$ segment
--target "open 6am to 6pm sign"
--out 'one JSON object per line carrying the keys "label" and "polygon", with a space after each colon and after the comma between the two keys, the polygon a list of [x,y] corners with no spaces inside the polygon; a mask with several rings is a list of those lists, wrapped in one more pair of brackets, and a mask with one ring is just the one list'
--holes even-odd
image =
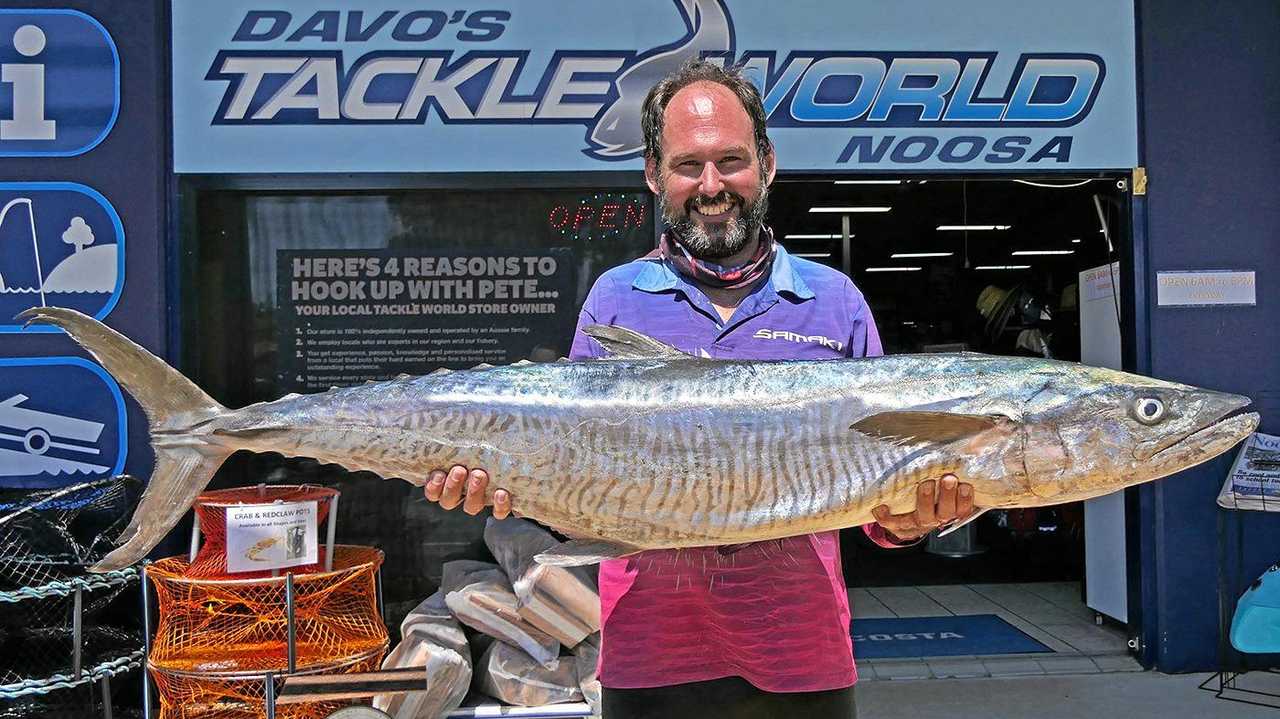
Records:
{"label": "open 6am to 6pm sign", "polygon": [[1128,168],[1137,164],[1134,10],[1132,0],[1075,0],[1063,3],[1018,0],[779,3],[762,0],[557,0],[536,3],[499,0],[481,4],[432,0],[326,3],[277,0],[175,1],[173,12],[175,170],[182,173],[543,171],[639,169],[642,146],[639,107],[651,84],[694,55],[743,65],[762,93],[781,167],[790,170],[1041,170]]}

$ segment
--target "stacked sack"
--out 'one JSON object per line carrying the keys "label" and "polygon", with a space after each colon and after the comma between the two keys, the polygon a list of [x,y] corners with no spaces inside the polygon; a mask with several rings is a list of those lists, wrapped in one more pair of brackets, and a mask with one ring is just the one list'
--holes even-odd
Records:
{"label": "stacked sack", "polygon": [[[380,695],[374,703],[397,719],[435,719],[460,705],[470,684],[483,693],[510,704],[533,706],[587,700],[598,715],[600,691],[596,675],[600,618],[594,567],[555,567],[536,564],[533,557],[559,543],[550,533],[530,522],[516,519],[488,520],[484,540],[499,564],[462,560],[445,563],[441,590],[408,615],[402,628],[404,639],[384,664],[384,668],[420,666],[426,656],[430,691]],[[467,654],[456,639],[463,633],[458,622],[481,634],[471,643],[479,658],[473,669],[468,662],[465,673],[454,668]],[[416,618],[430,614],[431,623],[426,625]],[[430,661],[438,658],[435,670]],[[418,628],[430,627],[429,633]]]}

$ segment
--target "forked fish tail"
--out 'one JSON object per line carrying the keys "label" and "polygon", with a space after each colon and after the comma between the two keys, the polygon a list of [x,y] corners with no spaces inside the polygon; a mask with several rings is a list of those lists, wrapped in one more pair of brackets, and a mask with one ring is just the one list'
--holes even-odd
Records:
{"label": "forked fish tail", "polygon": [[116,541],[118,547],[88,570],[94,572],[105,572],[128,566],[142,559],[178,522],[232,450],[202,438],[195,428],[230,411],[215,401],[179,372],[131,340],[94,319],[68,308],[40,307],[27,310],[17,316],[28,323],[41,322],[57,326],[88,351],[140,404],[148,417],[150,440],[155,456],[155,466],[150,480],[129,524]]}

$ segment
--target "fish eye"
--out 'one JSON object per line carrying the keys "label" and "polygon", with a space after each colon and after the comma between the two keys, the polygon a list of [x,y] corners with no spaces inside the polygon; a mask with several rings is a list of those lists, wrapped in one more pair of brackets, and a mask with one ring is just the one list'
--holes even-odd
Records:
{"label": "fish eye", "polygon": [[1156,398],[1139,398],[1134,405],[1135,416],[1139,421],[1147,424],[1151,424],[1157,422],[1162,419],[1165,413],[1165,406],[1163,402]]}

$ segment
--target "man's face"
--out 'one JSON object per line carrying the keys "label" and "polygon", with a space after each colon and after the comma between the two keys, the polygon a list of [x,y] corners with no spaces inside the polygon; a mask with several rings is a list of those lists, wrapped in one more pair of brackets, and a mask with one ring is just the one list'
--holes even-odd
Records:
{"label": "man's face", "polygon": [[701,259],[714,260],[730,257],[743,249],[758,230],[767,208],[767,191],[775,172],[773,154],[762,159],[757,156],[752,122],[736,95],[720,84],[699,81],[678,91],[666,108],[662,138],[662,157],[658,162],[646,161],[646,181],[658,198],[664,221],[677,231],[689,250]]}

